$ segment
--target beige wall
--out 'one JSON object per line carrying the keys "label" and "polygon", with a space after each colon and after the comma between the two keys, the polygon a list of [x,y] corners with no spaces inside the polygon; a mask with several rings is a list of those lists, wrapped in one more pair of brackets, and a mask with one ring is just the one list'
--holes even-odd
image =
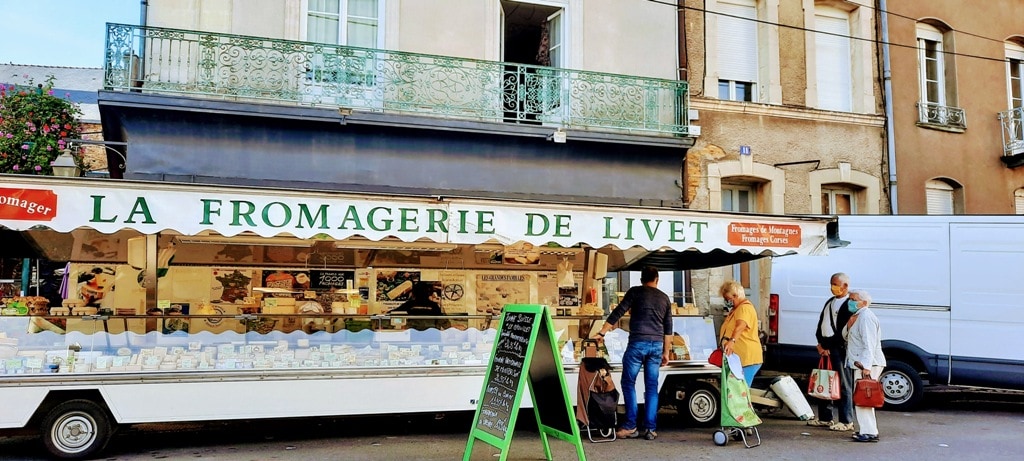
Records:
{"label": "beige wall", "polygon": [[[564,8],[570,68],[672,79],[677,79],[677,63],[676,14],[672,6],[640,0],[535,0],[545,5]],[[501,59],[500,0],[386,0],[384,49],[497,61]],[[306,0],[154,0],[150,2],[148,24],[152,26],[290,39],[304,39]]]}
{"label": "beige wall", "polygon": [[[940,177],[952,179],[962,185],[966,214],[1013,214],[1013,190],[1024,186],[1024,168],[1009,169],[999,160],[1002,154],[1000,126],[995,114],[1008,109],[1003,45],[1000,41],[1012,35],[1024,33],[1024,14],[1009,14],[1024,11],[1024,0],[992,0],[984,2],[972,2],[971,8],[965,9],[961,0],[935,0],[927,2],[889,1],[889,8],[893,13],[914,18],[937,18],[956,29],[995,39],[991,40],[954,32],[956,59],[956,77],[957,101],[948,103],[965,109],[968,130],[960,134],[919,127],[917,123],[918,79],[916,50],[892,46],[892,81],[894,94],[899,214],[924,214],[926,209],[924,183],[930,179]],[[899,17],[889,17],[890,41],[899,44],[916,44],[915,22]],[[966,55],[984,56],[993,59],[975,59]]]}
{"label": "beige wall", "polygon": [[583,4],[582,62],[572,67],[589,70],[670,79],[679,78],[676,68],[678,62],[677,17],[675,8],[664,4],[640,0],[586,0]]}

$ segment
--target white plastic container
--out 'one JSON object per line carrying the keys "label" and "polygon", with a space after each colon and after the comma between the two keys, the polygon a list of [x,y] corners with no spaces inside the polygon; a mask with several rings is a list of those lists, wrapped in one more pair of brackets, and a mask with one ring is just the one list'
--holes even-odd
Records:
{"label": "white plastic container", "polygon": [[814,417],[813,411],[796,382],[789,376],[783,376],[774,380],[771,385],[771,389],[784,403],[789,410],[797,417],[801,420],[808,420]]}

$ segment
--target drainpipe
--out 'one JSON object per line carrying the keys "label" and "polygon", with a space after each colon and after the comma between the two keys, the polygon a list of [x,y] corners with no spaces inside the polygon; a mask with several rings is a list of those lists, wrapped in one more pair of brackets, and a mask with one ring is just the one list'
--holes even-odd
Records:
{"label": "drainpipe", "polygon": [[896,156],[894,133],[893,108],[893,91],[892,91],[888,23],[887,19],[888,13],[886,0],[879,0],[879,13],[881,31],[883,70],[883,82],[886,140],[886,148],[888,156],[890,199],[891,215],[898,215]]}
{"label": "drainpipe", "polygon": [[145,31],[148,21],[148,0],[140,0],[140,17],[139,24],[141,31],[139,42],[138,55],[138,79],[142,80],[145,73],[145,37],[146,33]]}

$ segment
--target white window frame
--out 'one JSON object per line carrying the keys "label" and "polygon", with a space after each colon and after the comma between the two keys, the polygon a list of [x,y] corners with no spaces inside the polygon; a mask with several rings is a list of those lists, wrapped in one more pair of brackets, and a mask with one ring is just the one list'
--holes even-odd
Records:
{"label": "white window frame", "polygon": [[[919,23],[917,27],[918,54],[919,66],[919,89],[922,103],[931,104],[941,106],[947,106],[947,84],[945,76],[945,63],[943,37],[940,30],[930,25]],[[928,79],[928,66],[930,62],[934,64],[936,73],[934,83],[937,87],[937,100],[933,101],[928,98],[928,85],[931,80]],[[926,48],[929,41],[935,44],[935,52],[934,57],[930,56]]]}
{"label": "white window frame", "polygon": [[[714,10],[731,16],[717,15],[715,45],[716,48],[718,83],[715,87],[715,94],[721,99],[736,100],[736,83],[750,84],[750,98],[743,101],[757,102],[759,89],[758,85],[760,62],[758,22],[730,17],[735,16],[758,20],[758,5],[756,0],[719,0]],[[728,85],[727,98],[722,98],[720,87],[724,83]],[[724,56],[734,60],[727,66],[721,65]],[[732,40],[722,40],[727,37],[739,39],[738,43]]]}
{"label": "white window frame", "polygon": [[849,214],[852,215],[858,214],[858,192],[849,188],[839,187],[830,185],[821,187],[821,195],[827,195],[827,203],[823,200],[821,204],[821,214],[836,214],[837,204],[837,196],[842,195],[848,196],[850,207]]}
{"label": "white window frame", "polygon": [[[321,14],[339,17],[339,25],[337,33],[337,45],[344,46],[349,46],[348,39],[347,28],[353,17],[348,16],[348,4],[349,0],[339,0],[339,13],[327,12],[315,12],[310,10],[309,5],[309,0],[303,0],[302,5],[302,16],[303,20],[302,24],[301,33],[303,40],[308,41],[308,27],[309,17],[314,14]],[[369,48],[383,49],[385,41],[385,29],[386,7],[387,0],[377,0],[377,32],[374,46]]]}
{"label": "white window frame", "polygon": [[[815,6],[814,30],[827,33],[814,33],[816,86],[816,106],[822,109],[849,112],[853,110],[853,51],[850,37],[853,36],[851,14],[835,7]],[[829,85],[825,85],[825,77],[829,77]]]}
{"label": "white window frame", "polygon": [[[1006,65],[1008,108],[1013,109],[1024,107],[1024,46],[1013,43],[1005,43]],[[1017,89],[1018,98],[1014,98],[1013,90]],[[1015,69],[1017,73],[1016,78],[1012,77]]]}

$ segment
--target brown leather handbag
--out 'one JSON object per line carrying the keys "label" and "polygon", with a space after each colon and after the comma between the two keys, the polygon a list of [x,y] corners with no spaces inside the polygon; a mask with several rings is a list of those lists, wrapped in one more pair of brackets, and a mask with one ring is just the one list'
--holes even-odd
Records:
{"label": "brown leather handbag", "polygon": [[864,407],[880,408],[885,404],[884,397],[879,381],[868,378],[862,378],[856,380],[853,396],[853,402],[855,406]]}

